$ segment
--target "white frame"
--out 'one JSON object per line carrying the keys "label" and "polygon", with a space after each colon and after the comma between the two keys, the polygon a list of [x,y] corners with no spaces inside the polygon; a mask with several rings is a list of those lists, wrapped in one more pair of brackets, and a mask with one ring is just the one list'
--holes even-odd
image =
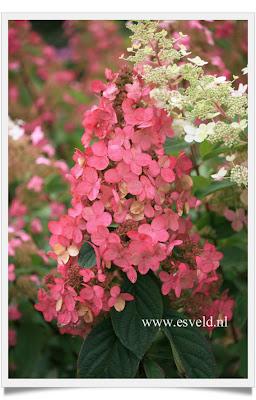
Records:
{"label": "white frame", "polygon": [[[255,186],[255,142],[254,138],[255,126],[254,112],[255,108],[254,77],[255,66],[254,59],[254,13],[212,13],[207,13],[6,13],[2,14],[2,136],[1,151],[2,161],[1,166],[2,172],[1,176],[2,224],[2,277],[2,356],[2,386],[7,387],[107,387],[252,387],[256,384],[254,380],[255,372],[255,297],[254,293],[255,275],[254,271],[255,265],[254,245],[255,241],[254,233],[255,229]],[[248,76],[249,82],[249,144],[248,148],[249,174],[249,202],[248,251],[249,255],[248,268],[248,378],[244,379],[116,379],[12,379],[8,377],[8,266],[8,256],[7,252],[8,244],[8,171],[7,167],[8,159],[8,54],[8,21],[15,19],[68,20],[100,20],[109,19],[113,20],[142,19],[186,20],[195,19],[236,20],[248,20],[248,66],[249,72]]]}

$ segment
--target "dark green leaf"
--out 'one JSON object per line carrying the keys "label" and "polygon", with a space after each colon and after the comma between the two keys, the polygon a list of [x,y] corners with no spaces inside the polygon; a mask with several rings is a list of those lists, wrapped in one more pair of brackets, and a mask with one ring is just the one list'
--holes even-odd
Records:
{"label": "dark green leaf", "polygon": [[[197,328],[189,326],[187,327],[178,327],[173,325],[172,327],[164,327],[163,329],[170,342],[175,362],[180,375],[189,378],[212,378],[216,377],[216,366],[212,351],[209,343],[201,331]],[[171,320],[184,319],[184,316],[176,312],[167,310],[163,318]]]}
{"label": "dark green leaf", "polygon": [[194,176],[192,177],[193,183],[193,190],[196,191],[202,189],[208,188],[210,185],[212,181],[211,179],[201,176]]}
{"label": "dark green leaf", "polygon": [[204,158],[204,156],[208,154],[214,149],[214,145],[207,141],[202,141],[204,142],[200,143],[199,148],[199,152],[202,158]]}
{"label": "dark green leaf", "polygon": [[247,339],[246,337],[242,339],[239,344],[240,363],[239,374],[240,374],[242,378],[247,378],[248,374],[248,346]]}
{"label": "dark green leaf", "polygon": [[247,253],[246,249],[242,249],[238,247],[233,246],[229,246],[222,249],[221,250],[224,255],[223,259],[221,260],[221,264],[225,270],[225,268],[234,268],[238,271],[245,271],[247,268]]}
{"label": "dark green leaf", "polygon": [[165,154],[170,155],[176,155],[181,151],[187,148],[188,148],[188,144],[182,139],[177,138],[170,138],[168,137],[165,142],[164,147],[165,150]]}
{"label": "dark green leaf", "polygon": [[155,379],[156,378],[165,378],[165,375],[163,370],[157,362],[151,359],[147,358],[146,357],[144,361],[143,359],[143,365],[145,372],[147,378]]}
{"label": "dark green leaf", "polygon": [[227,148],[219,145],[217,147],[212,144],[208,142],[205,141],[200,144],[200,154],[202,158],[204,161],[215,158],[217,156],[222,153],[225,153],[227,150]]}
{"label": "dark green leaf", "polygon": [[110,319],[106,319],[97,325],[90,333],[83,343],[78,360],[78,378],[133,378],[136,374],[139,364],[139,359],[119,341],[113,329]]}
{"label": "dark green leaf", "polygon": [[22,316],[17,334],[17,343],[14,349],[14,358],[16,366],[16,370],[20,378],[29,378],[37,376],[38,370],[37,360],[41,357],[48,343],[50,331],[48,324],[44,321],[39,313],[36,313],[32,305],[25,299],[19,306]]}
{"label": "dark green leaf", "polygon": [[213,182],[209,184],[210,185],[204,188],[197,188],[199,189],[195,191],[195,195],[199,198],[203,198],[215,192],[234,186],[234,183],[228,180],[224,180],[224,181],[217,182]]}
{"label": "dark green leaf", "polygon": [[82,246],[79,253],[78,262],[79,266],[86,268],[91,268],[96,265],[96,257],[95,252],[93,248],[89,243],[85,242]]}
{"label": "dark green leaf", "polygon": [[240,293],[236,300],[236,302],[234,314],[234,321],[238,327],[239,326],[241,328],[243,327],[247,320],[247,316],[248,312],[247,307],[247,294],[245,291],[244,293]]}
{"label": "dark green leaf", "polygon": [[216,237],[218,240],[225,239],[233,235],[235,233],[234,232],[229,221],[224,217],[213,212],[209,213],[210,218],[210,222],[209,223],[215,231]]}
{"label": "dark green leaf", "polygon": [[67,190],[67,186],[65,182],[57,175],[54,173],[53,173],[48,176],[46,181],[45,184],[45,191],[50,194],[53,197],[59,196],[59,194],[64,192]]}
{"label": "dark green leaf", "polygon": [[114,329],[121,342],[141,359],[151,344],[158,331],[157,327],[144,327],[142,319],[157,319],[162,317],[163,306],[159,287],[151,275],[148,274],[143,276],[139,275],[137,281],[134,285],[126,279],[121,292],[127,292],[132,294],[135,299],[127,303],[124,310],[121,313],[112,308],[111,312],[111,316]]}

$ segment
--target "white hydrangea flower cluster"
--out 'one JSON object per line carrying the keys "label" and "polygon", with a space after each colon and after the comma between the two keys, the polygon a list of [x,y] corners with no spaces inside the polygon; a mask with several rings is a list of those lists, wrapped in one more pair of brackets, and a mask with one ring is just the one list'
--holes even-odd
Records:
{"label": "white hydrangea flower cluster", "polygon": [[244,187],[247,188],[248,186],[248,169],[246,166],[242,165],[236,165],[231,169],[230,176],[230,180],[235,183],[240,187]]}
{"label": "white hydrangea flower cluster", "polygon": [[[220,145],[227,148],[228,154],[231,148],[234,154],[237,148],[241,151],[246,152],[247,140],[246,136],[248,103],[247,96],[247,86],[240,83],[237,89],[232,85],[238,77],[234,77],[234,81],[229,81],[223,76],[217,77],[204,73],[204,66],[208,63],[197,56],[188,57],[189,53],[184,45],[179,45],[179,41],[185,36],[181,32],[176,39],[168,37],[168,32],[160,27],[158,21],[140,21],[128,23],[128,27],[132,32],[131,38],[132,46],[129,50],[132,54],[127,59],[136,65],[138,71],[148,84],[152,84],[151,98],[155,100],[157,106],[165,110],[174,120],[174,128],[179,134],[184,136],[184,140],[188,143],[201,143],[206,140],[213,144]],[[231,166],[227,169],[231,171],[229,179],[239,186],[246,186],[246,176],[245,167],[237,164],[232,170]],[[220,179],[226,177],[227,173],[224,174],[222,167]],[[242,70],[243,74],[247,74],[247,67]]]}

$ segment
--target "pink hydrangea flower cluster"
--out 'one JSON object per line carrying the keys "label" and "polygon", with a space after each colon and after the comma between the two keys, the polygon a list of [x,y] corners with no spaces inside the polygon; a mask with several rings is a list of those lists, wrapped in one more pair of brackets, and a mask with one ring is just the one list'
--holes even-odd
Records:
{"label": "pink hydrangea flower cluster", "polygon": [[[144,275],[151,271],[159,277],[162,283],[162,295],[174,294],[177,299],[186,293],[187,301],[196,293],[201,293],[209,301],[212,286],[219,278],[217,271],[222,255],[211,243],[206,243],[202,246],[200,236],[193,231],[192,222],[187,214],[190,208],[196,208],[201,204],[191,193],[192,180],[189,175],[193,164],[183,151],[176,157],[165,154],[164,145],[166,138],[173,136],[172,120],[165,112],[154,105],[149,95],[150,89],[136,73],[136,69],[132,71],[123,68],[118,74],[106,69],[106,83],[96,81],[92,86],[100,102],[85,113],[83,123],[85,130],[82,138],[83,150],[76,150],[73,158],[75,163],[68,176],[72,196],[71,207],[66,215],[62,215],[59,220],[49,223],[51,251],[49,255],[57,261],[57,270],[45,277],[45,287],[40,289],[36,309],[42,312],[47,322],[56,319],[62,332],[84,335],[97,320],[98,316],[109,311],[113,307],[120,312],[124,309],[126,301],[133,301],[133,297],[120,289],[124,275],[135,285],[138,274]],[[96,255],[95,267],[86,269],[79,265],[78,259],[81,247],[86,242],[92,246]]]}
{"label": "pink hydrangea flower cluster", "polygon": [[223,213],[226,219],[231,222],[231,225],[234,231],[238,231],[237,232],[242,230],[245,225],[246,228],[247,224],[247,218],[245,214],[245,210],[241,208],[238,209],[234,211],[227,208],[226,208]]}
{"label": "pink hydrangea flower cluster", "polygon": [[[9,262],[8,269],[9,293],[9,345],[14,347],[19,336],[19,325],[16,321],[22,317],[18,307],[22,300],[27,299],[35,301],[37,291],[41,283],[42,271],[44,266],[49,269],[49,258],[43,246],[47,241],[46,230],[48,219],[58,218],[65,210],[65,204],[55,200],[55,196],[45,190],[48,177],[59,176],[63,181],[67,170],[66,162],[54,159],[54,148],[46,137],[40,126],[36,127],[31,134],[25,132],[22,121],[14,122],[9,119],[9,171],[14,171],[14,177],[9,173],[9,178],[15,189],[12,194],[9,208],[8,247]],[[44,214],[40,213],[44,205],[48,205],[48,210]],[[40,247],[36,240],[40,239]],[[36,258],[37,262],[32,261]]]}

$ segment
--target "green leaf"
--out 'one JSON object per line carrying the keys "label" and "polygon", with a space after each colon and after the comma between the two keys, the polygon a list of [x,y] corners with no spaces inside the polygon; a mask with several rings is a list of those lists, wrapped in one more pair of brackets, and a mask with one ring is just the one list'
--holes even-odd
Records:
{"label": "green leaf", "polygon": [[204,158],[204,156],[208,154],[214,149],[214,145],[207,141],[202,141],[204,142],[200,143],[199,148],[199,152],[202,158]]}
{"label": "green leaf", "polygon": [[139,364],[139,359],[119,341],[113,329],[110,319],[106,319],[97,325],[90,333],[82,345],[78,360],[78,378],[131,378],[135,377]]}
{"label": "green leaf", "polygon": [[189,325],[186,327],[180,327],[174,326],[174,321],[180,319],[184,319],[184,316],[176,312],[168,310],[163,317],[166,319],[173,320],[173,326],[169,327],[164,327],[163,330],[170,342],[175,362],[180,375],[189,378],[212,378],[216,377],[216,366],[212,351],[209,343],[203,334],[198,328],[192,327]]}
{"label": "green leaf", "polygon": [[80,103],[87,104],[89,104],[89,99],[83,92],[72,89],[70,89],[69,92],[70,95],[76,100]]}
{"label": "green leaf", "polygon": [[177,138],[171,138],[167,137],[165,142],[164,145],[165,154],[170,155],[176,155],[181,151],[187,148],[188,148],[188,144],[182,139],[175,137]]}
{"label": "green leaf", "polygon": [[43,320],[41,315],[35,312],[33,305],[27,300],[23,300],[19,306],[19,310],[21,311],[22,315],[17,332],[17,343],[13,352],[14,361],[16,365],[16,371],[19,378],[29,378],[34,377],[37,373],[37,361],[44,353],[48,343],[50,335],[50,329],[48,324]]}
{"label": "green leaf", "polygon": [[226,153],[227,149],[226,147],[218,145],[218,146],[212,144],[206,141],[205,141],[200,144],[199,151],[201,156],[204,161],[211,159],[213,159],[217,156],[222,153]]}
{"label": "green leaf", "polygon": [[201,188],[197,188],[199,189],[195,191],[195,195],[199,198],[203,198],[213,193],[226,188],[234,186],[234,183],[228,180],[224,180],[224,181],[210,183],[207,187]]}
{"label": "green leaf", "polygon": [[234,320],[237,326],[238,326],[241,328],[244,326],[247,320],[247,315],[248,311],[247,294],[245,291],[244,293],[240,293],[236,300],[236,302],[234,314]]}
{"label": "green leaf", "polygon": [[78,258],[78,262],[79,266],[86,268],[91,268],[96,265],[96,257],[95,252],[93,248],[89,243],[85,242],[82,246],[80,250]]}
{"label": "green leaf", "polygon": [[59,194],[64,192],[67,190],[67,186],[65,182],[56,174],[54,173],[55,174],[51,173],[47,178],[45,182],[45,191],[50,194],[51,194],[51,196],[58,198]]}
{"label": "green leaf", "polygon": [[221,261],[221,265],[223,266],[223,269],[228,268],[235,268],[236,270],[241,272],[246,271],[247,267],[247,258],[248,256],[246,248],[242,249],[234,246],[229,246],[224,248],[220,250],[224,253],[224,257]]}
{"label": "green leaf", "polygon": [[248,374],[248,348],[247,337],[245,337],[240,341],[239,345],[240,363],[239,373],[243,378],[247,378]]}
{"label": "green leaf", "polygon": [[111,310],[111,315],[113,326],[117,336],[124,345],[136,354],[141,359],[150,346],[158,331],[157,327],[144,327],[142,319],[160,319],[162,316],[163,308],[162,299],[159,288],[153,276],[148,274],[143,276],[140,274],[135,284],[133,284],[126,278],[125,282],[122,288],[122,292],[126,292],[130,293],[134,296],[134,300],[126,303],[125,309],[121,312],[117,312],[113,307]]}
{"label": "green leaf", "polygon": [[165,374],[164,371],[157,362],[151,359],[147,358],[145,358],[144,362],[143,360],[143,365],[147,379],[148,378],[154,379],[157,378],[162,379],[160,378],[165,378]]}
{"label": "green leaf", "polygon": [[209,225],[214,229],[217,239],[220,240],[226,239],[234,234],[234,232],[229,221],[224,217],[216,214],[217,213],[211,212],[209,214],[210,218]]}
{"label": "green leaf", "polygon": [[203,176],[194,176],[192,177],[193,183],[193,190],[195,191],[203,189],[208,188],[212,181],[210,181],[212,180]]}

